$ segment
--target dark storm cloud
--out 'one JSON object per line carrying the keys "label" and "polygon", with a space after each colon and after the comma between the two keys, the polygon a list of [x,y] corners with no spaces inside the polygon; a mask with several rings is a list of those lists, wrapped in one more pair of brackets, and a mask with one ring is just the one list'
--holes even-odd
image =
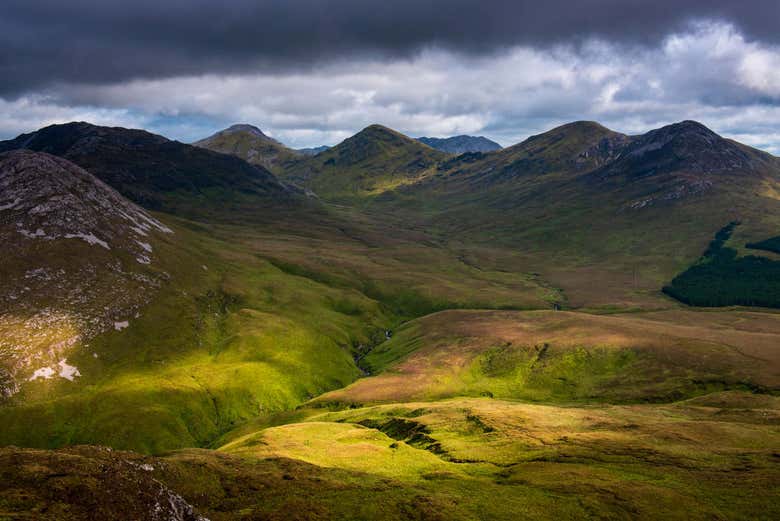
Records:
{"label": "dark storm cloud", "polygon": [[538,47],[559,43],[572,43],[596,36],[614,43],[653,44],[665,35],[699,19],[729,21],[749,38],[767,42],[779,41],[780,1],[678,0],[641,1],[633,0],[510,0],[273,0],[267,1],[165,0],[101,1],[69,0],[3,0],[0,15],[0,95],[10,96],[61,82],[104,84],[136,78],[166,78],[185,75],[290,70],[364,55],[392,59],[408,57],[423,47],[436,46],[464,53],[485,53],[521,43]]}

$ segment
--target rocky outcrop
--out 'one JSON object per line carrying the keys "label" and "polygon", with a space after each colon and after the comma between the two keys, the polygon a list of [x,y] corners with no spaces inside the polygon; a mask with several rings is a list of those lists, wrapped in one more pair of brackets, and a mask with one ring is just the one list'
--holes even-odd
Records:
{"label": "rocky outcrop", "polygon": [[19,150],[0,154],[0,243],[6,247],[0,269],[0,394],[7,397],[17,392],[22,382],[63,378],[73,382],[82,375],[79,370],[67,357],[77,347],[96,335],[111,328],[115,322],[134,316],[169,276],[158,265],[158,244],[173,234],[172,230],[83,169],[64,159],[44,153]]}
{"label": "rocky outcrop", "polygon": [[[172,521],[208,521],[190,503],[156,477],[167,464],[162,460],[96,446],[78,446],[57,451],[48,451],[10,447],[0,449],[0,496],[3,500],[4,512],[30,519],[66,521],[82,519]],[[25,495],[18,494],[21,489]]]}

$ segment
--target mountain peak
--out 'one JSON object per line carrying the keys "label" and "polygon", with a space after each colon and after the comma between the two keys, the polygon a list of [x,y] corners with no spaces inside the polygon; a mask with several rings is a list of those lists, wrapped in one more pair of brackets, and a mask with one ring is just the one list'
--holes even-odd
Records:
{"label": "mountain peak", "polygon": [[458,135],[447,138],[423,137],[418,138],[419,141],[431,147],[445,152],[457,154],[480,152],[491,152],[502,148],[499,144],[485,137],[481,136]]}
{"label": "mountain peak", "polygon": [[303,185],[321,195],[342,196],[350,197],[357,193],[379,193],[419,179],[432,171],[433,167],[447,155],[399,132],[379,124],[373,124],[331,148],[294,166],[287,174],[287,178]]}
{"label": "mountain peak", "polygon": [[266,135],[256,126],[244,123],[235,124],[208,137],[193,143],[195,146],[224,154],[233,155],[253,164],[261,166],[278,174],[284,165],[294,160],[299,154],[278,141]]}
{"label": "mountain peak", "polygon": [[622,183],[647,179],[650,187],[656,190],[664,183],[672,187],[664,197],[679,198],[686,194],[697,193],[710,188],[717,182],[717,175],[761,175],[770,165],[765,154],[722,137],[704,125],[696,121],[686,120],[656,129],[639,136],[635,136],[616,161],[595,172],[597,178],[614,180]]}
{"label": "mountain peak", "polygon": [[574,144],[578,142],[588,142],[606,137],[623,136],[622,134],[613,131],[597,122],[596,121],[576,121],[564,124],[542,133],[530,137],[524,141],[509,148],[518,147],[523,147],[529,144],[539,142],[560,142],[565,141]]}
{"label": "mountain peak", "polygon": [[570,132],[574,131],[587,132],[612,132],[611,130],[596,121],[584,120],[578,120],[558,126],[549,132],[566,131]]}
{"label": "mountain peak", "polygon": [[360,138],[379,139],[385,140],[400,139],[411,141],[415,141],[413,139],[391,128],[378,124],[373,124],[366,127],[348,139]]}
{"label": "mountain peak", "polygon": [[648,141],[665,144],[676,139],[696,139],[711,144],[723,139],[723,138],[701,123],[691,120],[687,120],[672,124],[653,130],[641,137]]}
{"label": "mountain peak", "polygon": [[427,146],[412,138],[385,126],[373,123],[329,150],[339,156],[340,160],[350,163],[362,161],[372,156],[380,155],[387,149],[400,148],[419,149],[429,149]]}
{"label": "mountain peak", "polygon": [[212,142],[218,139],[231,139],[231,136],[241,135],[249,138],[256,139],[273,143],[277,145],[284,146],[283,144],[267,135],[258,127],[247,123],[237,123],[215,133],[208,137],[196,142],[195,145],[200,145],[205,143]]}
{"label": "mountain peak", "polygon": [[265,134],[257,127],[253,125],[245,123],[234,124],[220,132],[225,133],[246,132],[254,135],[259,137],[270,138]]}
{"label": "mountain peak", "polygon": [[373,156],[381,155],[391,149],[404,148],[410,151],[420,149],[431,150],[428,146],[395,130],[379,124],[372,124],[330,149],[338,154],[341,160],[350,163],[361,161]]}
{"label": "mountain peak", "polygon": [[110,142],[115,146],[159,146],[171,142],[167,138],[139,129],[128,129],[120,127],[104,127],[81,121],[61,124],[54,124],[26,134],[22,134],[14,139],[0,142],[0,152],[21,148],[29,149],[63,156],[77,148],[80,153],[94,152],[98,148]]}
{"label": "mountain peak", "polygon": [[681,158],[697,155],[709,155],[714,154],[719,157],[729,149],[736,147],[701,123],[689,119],[650,131],[643,135],[637,137],[630,147],[625,151],[624,157],[640,157],[667,148],[674,148],[677,156]]}
{"label": "mountain peak", "polygon": [[686,130],[699,131],[707,133],[715,134],[716,133],[703,124],[697,121],[693,120],[684,120],[677,123],[667,125],[667,127],[681,129]]}
{"label": "mountain peak", "polygon": [[398,132],[390,128],[380,124],[375,123],[367,126],[360,132],[385,132],[398,133]]}

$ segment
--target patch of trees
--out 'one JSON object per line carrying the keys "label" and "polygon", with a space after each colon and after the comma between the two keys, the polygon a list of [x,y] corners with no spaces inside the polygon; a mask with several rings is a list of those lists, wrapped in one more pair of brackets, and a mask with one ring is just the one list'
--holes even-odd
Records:
{"label": "patch of trees", "polygon": [[746,244],[746,248],[769,251],[780,254],[780,236],[779,236],[755,243],[750,243]]}
{"label": "patch of trees", "polygon": [[707,307],[713,307],[737,305],[780,308],[780,262],[763,257],[750,255],[738,258],[736,250],[724,246],[738,222],[732,222],[718,232],[701,258],[693,265],[673,279],[670,284],[663,288],[664,293],[689,305]]}

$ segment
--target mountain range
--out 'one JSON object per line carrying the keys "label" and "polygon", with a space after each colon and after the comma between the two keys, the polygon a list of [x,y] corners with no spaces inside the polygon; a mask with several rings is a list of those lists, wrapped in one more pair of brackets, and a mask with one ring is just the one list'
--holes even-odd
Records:
{"label": "mountain range", "polygon": [[[329,145],[300,149],[293,149],[268,136],[255,126],[248,124],[235,124],[208,137],[195,142],[195,146],[239,157],[250,163],[259,165],[278,174],[283,175],[285,169],[289,168],[299,160],[305,157],[315,156],[330,149]],[[466,153],[495,151],[501,149],[500,145],[484,137],[461,135],[447,138],[420,137],[416,140],[437,150],[457,155]]]}
{"label": "mountain range", "polygon": [[140,130],[73,123],[54,125],[0,143],[0,238],[5,246],[0,273],[0,515],[55,519],[139,517],[153,519],[409,519],[624,518],[759,519],[780,516],[776,499],[780,374],[780,263],[775,246],[780,235],[780,158],[725,138],[697,122],[684,121],[632,136],[578,120],[504,148],[461,137],[430,145],[376,124],[317,154],[291,150],[251,125],[235,125],[191,146]]}

